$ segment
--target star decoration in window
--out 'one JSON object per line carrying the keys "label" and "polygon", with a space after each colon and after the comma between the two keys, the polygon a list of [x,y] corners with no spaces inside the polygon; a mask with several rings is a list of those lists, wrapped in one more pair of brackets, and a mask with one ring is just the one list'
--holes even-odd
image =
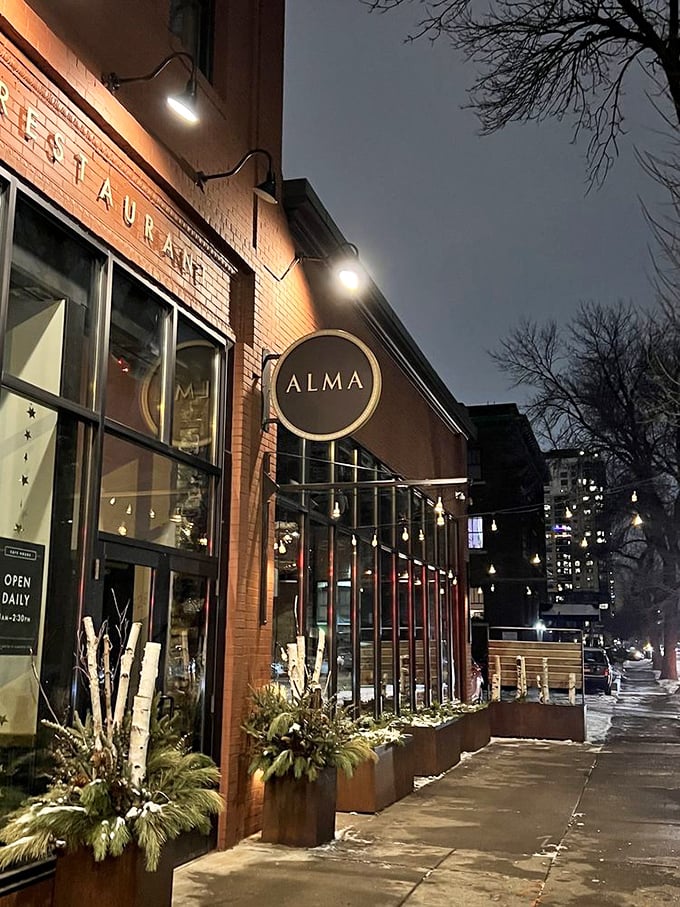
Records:
{"label": "star decoration in window", "polygon": [[22,474],[21,479],[22,486],[24,486],[28,485],[29,481],[29,480],[28,476]]}
{"label": "star decoration in window", "polygon": [[35,419],[36,415],[36,411],[32,405],[30,405],[27,411],[27,413],[30,419]]}
{"label": "star decoration in window", "polygon": [[14,528],[14,532],[18,534],[23,532],[23,527],[21,523],[15,523]]}
{"label": "star decoration in window", "polygon": [[26,440],[30,440],[32,436],[30,430],[26,430],[24,433],[24,436]]}
{"label": "star decoration in window", "polygon": [[29,456],[27,452],[24,455],[23,460],[24,458],[24,462],[27,462],[29,458]]}

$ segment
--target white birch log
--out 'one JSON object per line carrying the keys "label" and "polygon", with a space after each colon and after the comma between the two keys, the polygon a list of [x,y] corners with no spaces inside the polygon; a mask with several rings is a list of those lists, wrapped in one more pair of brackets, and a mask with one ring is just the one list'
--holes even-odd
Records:
{"label": "white birch log", "polygon": [[134,698],[130,735],[129,756],[129,763],[131,770],[131,782],[133,786],[138,787],[142,784],[146,774],[146,762],[149,737],[149,731],[151,711],[155,689],[155,683],[158,672],[161,647],[160,643],[146,642],[144,650],[138,694]]}
{"label": "white birch log", "polygon": [[541,697],[541,701],[545,704],[549,704],[550,700],[549,679],[549,667],[547,658],[542,658],[542,674]]}
{"label": "white birch log", "polygon": [[86,658],[91,704],[96,749],[101,749],[102,745],[101,739],[103,727],[101,701],[99,689],[99,683],[97,657],[98,640],[94,630],[93,622],[91,616],[87,616],[82,619],[86,637]]}
{"label": "white birch log", "polygon": [[318,686],[320,682],[320,676],[322,667],[324,650],[325,648],[325,631],[320,628],[319,633],[314,668],[312,678],[312,686]]}
{"label": "white birch log", "polygon": [[132,624],[125,649],[121,657],[120,664],[120,673],[115,707],[113,717],[113,725],[120,727],[122,723],[127,702],[131,670],[141,629],[141,622],[136,622]]}
{"label": "white birch log", "polygon": [[501,697],[501,678],[500,673],[493,672],[492,676],[491,695],[491,701],[500,701]]}
{"label": "white birch log", "polygon": [[288,667],[288,673],[291,687],[291,691],[293,695],[299,698],[302,692],[300,681],[299,670],[297,659],[298,655],[297,643],[289,643],[286,647],[287,651]]}
{"label": "white birch log", "polygon": [[516,686],[517,690],[516,694],[516,698],[524,698],[527,694],[527,685],[525,660],[523,656],[516,656]]}
{"label": "white birch log", "polygon": [[306,684],[306,641],[304,636],[298,635],[296,639],[297,647],[297,653],[298,675],[302,691],[304,691]]}
{"label": "white birch log", "polygon": [[576,677],[575,673],[569,673],[568,680],[568,700],[570,705],[576,705]]}
{"label": "white birch log", "polygon": [[104,688],[105,698],[105,711],[106,733],[107,738],[110,744],[112,744],[112,730],[113,724],[112,701],[112,682],[110,658],[111,646],[110,638],[108,633],[104,635],[102,643],[103,647]]}

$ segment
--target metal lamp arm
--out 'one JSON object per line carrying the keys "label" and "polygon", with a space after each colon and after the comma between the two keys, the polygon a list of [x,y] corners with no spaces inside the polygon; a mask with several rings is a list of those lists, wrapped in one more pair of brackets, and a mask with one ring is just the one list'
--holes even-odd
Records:
{"label": "metal lamp arm", "polygon": [[123,84],[135,82],[150,81],[156,78],[174,59],[185,58],[190,62],[191,68],[191,79],[195,78],[196,63],[193,57],[190,53],[183,51],[179,51],[171,54],[161,61],[153,71],[143,76],[129,77],[119,77],[116,72],[109,73],[104,75],[102,80],[107,88],[113,93]]}
{"label": "metal lamp arm", "polygon": [[260,148],[258,148],[247,151],[234,167],[225,171],[211,174],[207,174],[201,171],[196,173],[196,184],[202,187],[207,181],[224,178],[228,178],[237,174],[251,157],[257,154],[262,154],[266,156],[268,169],[271,173],[273,169],[272,157],[268,150]]}

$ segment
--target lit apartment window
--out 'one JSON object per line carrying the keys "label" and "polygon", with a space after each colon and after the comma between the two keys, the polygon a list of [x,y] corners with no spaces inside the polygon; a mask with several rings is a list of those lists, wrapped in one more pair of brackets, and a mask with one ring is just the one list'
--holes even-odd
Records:
{"label": "lit apartment window", "polygon": [[471,549],[483,549],[483,522],[482,517],[470,517],[468,520],[468,547]]}

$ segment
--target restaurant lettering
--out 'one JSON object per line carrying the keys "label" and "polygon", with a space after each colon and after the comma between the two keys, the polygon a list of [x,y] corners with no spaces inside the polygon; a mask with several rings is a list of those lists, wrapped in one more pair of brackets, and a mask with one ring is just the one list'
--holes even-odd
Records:
{"label": "restaurant lettering", "polygon": [[[63,167],[70,173],[73,184],[91,192],[94,199],[108,212],[118,215],[123,226],[128,229],[136,231],[138,237],[183,276],[188,278],[196,287],[204,283],[204,268],[182,244],[179,237],[162,229],[156,222],[152,214],[141,210],[136,199],[129,194],[118,190],[112,183],[110,177],[95,178],[88,168],[89,158],[78,150],[72,151],[68,148],[65,136],[59,130],[49,131],[35,108],[27,104],[19,110],[22,137],[28,143],[42,144],[47,158],[53,165]],[[0,80],[0,122],[11,128],[13,120],[10,111],[14,100],[6,84]]]}
{"label": "restaurant lettering", "polygon": [[[307,392],[342,390],[351,390],[353,387],[357,389],[363,389],[364,386],[357,372],[354,370],[348,380],[346,375],[344,385],[342,373],[338,372],[332,377],[325,371],[322,378],[316,376],[309,371],[303,379],[303,384]],[[298,376],[293,372],[285,392],[287,393],[294,392],[301,393],[302,389]]]}

